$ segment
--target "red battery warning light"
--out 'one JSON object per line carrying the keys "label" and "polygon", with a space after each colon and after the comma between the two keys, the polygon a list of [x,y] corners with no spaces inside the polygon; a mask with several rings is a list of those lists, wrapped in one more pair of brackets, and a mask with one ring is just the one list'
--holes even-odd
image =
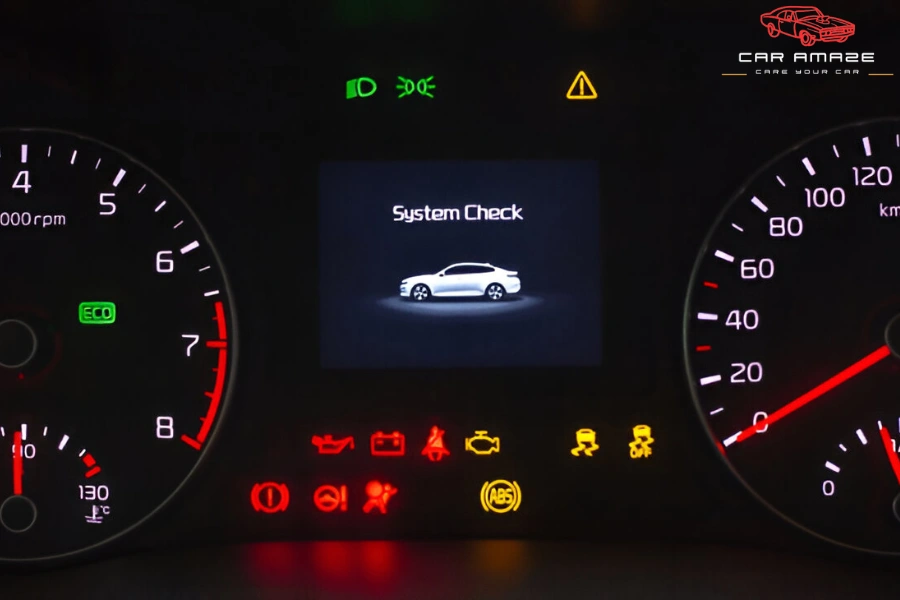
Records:
{"label": "red battery warning light", "polygon": [[370,442],[371,452],[372,456],[382,456],[386,457],[397,456],[405,456],[405,435],[397,431],[389,434],[379,431],[371,435]]}
{"label": "red battery warning light", "polygon": [[252,489],[250,494],[251,504],[255,511],[270,514],[286,511],[290,498],[288,489],[286,484],[271,482],[256,483]]}

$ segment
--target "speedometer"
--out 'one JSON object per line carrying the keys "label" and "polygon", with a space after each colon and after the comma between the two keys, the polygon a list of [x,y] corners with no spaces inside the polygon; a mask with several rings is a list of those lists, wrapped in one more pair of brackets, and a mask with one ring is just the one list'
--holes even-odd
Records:
{"label": "speedometer", "polygon": [[788,520],[830,541],[875,552],[900,553],[900,377],[900,279],[897,268],[900,245],[900,120],[881,120],[855,124],[823,133],[787,151],[758,171],[725,207],[701,248],[690,283],[684,318],[685,357],[689,383],[702,420],[730,468],[764,502]]}
{"label": "speedometer", "polygon": [[172,188],[136,160],[104,144],[67,133],[44,130],[4,130],[0,132],[0,252],[3,280],[0,296],[0,437],[8,450],[0,465],[0,559],[18,560],[68,555],[114,538],[144,520],[175,494],[192,472],[209,445],[227,400],[235,357],[235,323],[228,283],[213,245],[194,213]]}

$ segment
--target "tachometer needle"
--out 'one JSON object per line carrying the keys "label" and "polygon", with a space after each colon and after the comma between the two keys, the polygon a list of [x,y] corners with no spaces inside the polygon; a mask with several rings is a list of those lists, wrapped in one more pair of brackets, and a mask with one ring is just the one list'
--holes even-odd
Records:
{"label": "tachometer needle", "polygon": [[880,430],[881,437],[893,471],[898,483],[900,483],[900,457],[895,450],[893,442],[887,429],[882,426]]}
{"label": "tachometer needle", "polygon": [[23,474],[22,431],[15,431],[13,439],[13,491],[14,495],[21,495],[23,492],[22,480]]}
{"label": "tachometer needle", "polygon": [[742,442],[759,432],[828,392],[843,383],[873,366],[891,354],[890,350],[886,344],[876,350],[807,392],[793,400],[764,419],[759,421],[737,434],[735,442]]}

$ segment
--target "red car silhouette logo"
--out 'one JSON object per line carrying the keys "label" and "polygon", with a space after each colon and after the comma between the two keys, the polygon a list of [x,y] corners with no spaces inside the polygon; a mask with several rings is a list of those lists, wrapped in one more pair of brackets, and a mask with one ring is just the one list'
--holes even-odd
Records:
{"label": "red car silhouette logo", "polygon": [[846,20],[826,15],[820,10],[813,6],[783,6],[772,11],[761,15],[760,21],[772,38],[784,35],[799,39],[802,45],[806,47],[813,46],[817,41],[842,43],[855,33],[855,25]]}

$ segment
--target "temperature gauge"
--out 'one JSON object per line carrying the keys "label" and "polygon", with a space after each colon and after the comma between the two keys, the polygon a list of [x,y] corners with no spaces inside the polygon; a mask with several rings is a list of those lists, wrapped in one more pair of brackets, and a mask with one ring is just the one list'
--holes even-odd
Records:
{"label": "temperature gauge", "polygon": [[841,521],[838,517],[852,511],[865,515],[873,530],[891,532],[900,529],[900,456],[897,451],[897,441],[900,437],[900,418],[895,416],[879,420],[872,420],[848,431],[830,450],[820,466],[820,480],[812,493],[820,498],[833,512],[836,522]]}
{"label": "temperature gauge", "polygon": [[61,537],[76,536],[82,539],[100,541],[107,536],[108,523],[115,518],[111,488],[101,462],[79,441],[64,431],[33,423],[23,423],[14,427],[0,426],[0,437],[11,450],[0,471],[7,471],[3,479],[10,483],[0,486],[0,497],[6,496],[0,505],[0,549],[16,548],[20,553],[54,546]]}

